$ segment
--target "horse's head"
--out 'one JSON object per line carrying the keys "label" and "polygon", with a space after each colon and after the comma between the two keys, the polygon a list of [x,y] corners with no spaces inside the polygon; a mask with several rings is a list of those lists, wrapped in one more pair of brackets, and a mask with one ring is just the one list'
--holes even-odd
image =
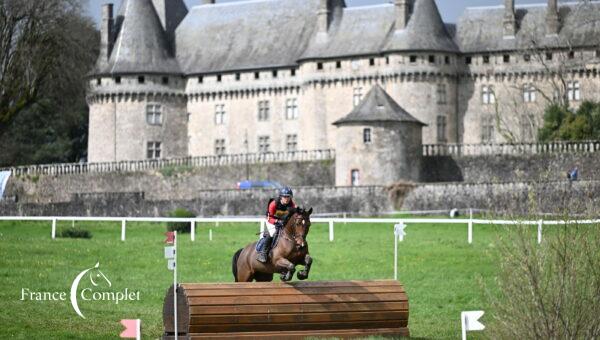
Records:
{"label": "horse's head", "polygon": [[310,220],[310,216],[314,209],[305,210],[302,208],[293,208],[288,211],[288,219],[286,225],[290,230],[290,232],[294,240],[297,249],[301,249],[306,247],[306,237],[309,231],[311,223]]}

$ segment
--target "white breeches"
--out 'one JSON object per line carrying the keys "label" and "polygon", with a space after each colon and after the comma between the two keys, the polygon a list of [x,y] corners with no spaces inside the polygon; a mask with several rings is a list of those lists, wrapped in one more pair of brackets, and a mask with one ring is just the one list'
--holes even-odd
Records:
{"label": "white breeches", "polygon": [[[267,222],[265,224],[270,236],[273,237],[276,230],[276,229],[275,225],[271,224]],[[261,239],[263,237],[263,233],[261,233],[260,236]]]}

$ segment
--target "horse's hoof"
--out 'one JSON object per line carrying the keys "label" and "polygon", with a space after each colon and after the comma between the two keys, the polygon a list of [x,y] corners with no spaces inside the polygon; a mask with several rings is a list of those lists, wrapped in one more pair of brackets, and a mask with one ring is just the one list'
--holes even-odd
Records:
{"label": "horse's hoof", "polygon": [[308,273],[305,271],[300,271],[299,273],[298,271],[297,278],[300,280],[304,280],[308,278]]}

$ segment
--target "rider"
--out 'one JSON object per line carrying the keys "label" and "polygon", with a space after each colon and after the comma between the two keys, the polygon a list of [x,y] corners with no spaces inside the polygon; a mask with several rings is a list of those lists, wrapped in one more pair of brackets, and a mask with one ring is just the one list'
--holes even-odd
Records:
{"label": "rider", "polygon": [[292,189],[288,187],[284,187],[279,190],[279,197],[271,201],[268,207],[266,224],[268,232],[264,234],[265,239],[262,251],[258,253],[257,260],[263,263],[266,263],[268,259],[268,255],[270,250],[273,237],[276,231],[283,227],[283,223],[282,219],[287,213],[287,208],[295,208],[297,207],[293,199],[293,193]]}

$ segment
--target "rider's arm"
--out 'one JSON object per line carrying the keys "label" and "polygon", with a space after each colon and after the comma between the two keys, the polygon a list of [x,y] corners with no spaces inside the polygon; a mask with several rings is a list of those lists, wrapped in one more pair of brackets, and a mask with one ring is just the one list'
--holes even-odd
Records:
{"label": "rider's arm", "polygon": [[276,209],[276,205],[277,206],[275,201],[274,201],[269,204],[268,211],[267,221],[271,224],[275,224],[277,221],[278,220],[276,216],[275,218]]}

